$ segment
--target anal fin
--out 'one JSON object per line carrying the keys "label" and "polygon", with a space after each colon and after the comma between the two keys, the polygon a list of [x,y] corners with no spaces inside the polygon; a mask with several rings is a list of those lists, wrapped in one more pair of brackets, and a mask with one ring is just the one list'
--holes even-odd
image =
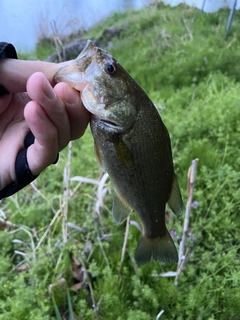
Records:
{"label": "anal fin", "polygon": [[182,198],[179,186],[176,175],[175,176],[175,172],[174,175],[172,186],[171,194],[169,199],[168,202],[169,205],[174,214],[178,215],[179,214],[180,214],[184,207]]}
{"label": "anal fin", "polygon": [[114,194],[112,213],[113,213],[113,215],[114,219],[117,224],[121,224],[123,221],[127,219],[127,218],[130,214],[132,210],[120,197],[117,193],[116,190]]}

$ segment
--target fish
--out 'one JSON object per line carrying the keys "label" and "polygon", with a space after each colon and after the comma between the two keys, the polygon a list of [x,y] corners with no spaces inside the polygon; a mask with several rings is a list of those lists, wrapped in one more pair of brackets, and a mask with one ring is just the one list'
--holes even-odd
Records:
{"label": "fish", "polygon": [[85,107],[91,114],[90,124],[94,142],[94,148],[99,163],[103,170],[107,172],[114,187],[112,214],[117,224],[123,223],[133,210],[139,216],[143,230],[139,240],[135,254],[135,260],[139,265],[149,263],[152,259],[161,262],[178,263],[178,255],[175,245],[166,227],[165,220],[165,210],[167,203],[176,216],[183,210],[183,202],[174,167],[169,133],[153,103],[145,92],[111,54],[96,46],[92,41],[88,40],[85,47],[76,59],[70,64],[60,69],[54,76],[55,83],[64,81],[77,90],[81,91],[81,98]]}

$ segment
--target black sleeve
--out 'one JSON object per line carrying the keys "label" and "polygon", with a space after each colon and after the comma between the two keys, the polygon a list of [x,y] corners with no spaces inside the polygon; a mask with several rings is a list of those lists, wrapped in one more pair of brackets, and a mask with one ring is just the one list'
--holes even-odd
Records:
{"label": "black sleeve", "polygon": [[[15,163],[16,180],[5,187],[4,189],[0,190],[0,199],[10,196],[18,191],[23,188],[34,180],[38,176],[33,176],[29,168],[26,155],[27,153],[27,148],[33,143],[35,138],[30,130],[26,137],[24,143],[24,149],[20,150],[17,156]],[[17,54],[15,49],[13,45],[5,42],[0,42],[0,59],[10,58],[17,59]],[[0,97],[9,93],[4,86],[0,84]]]}
{"label": "black sleeve", "polygon": [[[5,42],[0,42],[0,59],[10,58],[17,59],[17,54],[15,49],[13,45]],[[3,85],[2,86],[0,82],[0,96],[2,96],[6,94],[8,94],[8,92]]]}

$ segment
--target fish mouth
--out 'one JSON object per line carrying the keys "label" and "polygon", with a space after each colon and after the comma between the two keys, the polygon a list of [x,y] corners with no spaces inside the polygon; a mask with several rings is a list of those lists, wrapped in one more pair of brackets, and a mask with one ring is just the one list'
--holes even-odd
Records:
{"label": "fish mouth", "polygon": [[[114,117],[106,116],[107,115],[103,113],[105,112],[92,112],[93,110],[88,109],[92,114],[92,119],[99,121],[105,126],[116,131],[123,131],[123,123]],[[124,97],[119,99],[113,103],[107,104],[105,104],[104,102],[100,102],[97,104],[104,106],[103,110],[105,110],[109,109],[115,105],[116,105],[126,98],[129,95],[125,95]],[[95,99],[94,97],[95,101],[97,101],[96,97]],[[92,95],[94,98],[93,94]]]}
{"label": "fish mouth", "polygon": [[120,128],[120,124],[113,121],[100,116],[96,114],[91,114],[91,119],[94,121],[100,122],[103,125],[108,127],[108,128],[116,130],[117,129],[119,131],[121,127]]}
{"label": "fish mouth", "polygon": [[115,122],[103,119],[100,119],[101,123],[102,122],[107,126],[113,129],[119,129],[120,128],[119,124],[118,124]]}

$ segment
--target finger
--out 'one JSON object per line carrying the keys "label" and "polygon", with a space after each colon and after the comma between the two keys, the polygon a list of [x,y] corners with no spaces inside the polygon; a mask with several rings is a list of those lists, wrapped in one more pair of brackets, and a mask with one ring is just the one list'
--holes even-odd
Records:
{"label": "finger", "polygon": [[37,175],[44,169],[49,165],[55,161],[58,153],[58,134],[57,130],[55,126],[48,117],[45,113],[42,107],[35,101],[30,101],[26,106],[24,111],[24,115],[27,123],[30,129],[35,137],[34,144],[28,147],[27,154],[28,164],[31,171],[33,175]]}
{"label": "finger", "polygon": [[30,98],[35,101],[41,106],[49,120],[53,123],[57,130],[58,136],[59,150],[63,149],[67,145],[70,140],[70,126],[67,112],[64,103],[57,95],[43,74],[39,72],[37,72],[30,77],[27,83],[27,92]]}
{"label": "finger", "polygon": [[65,83],[60,83],[55,86],[54,90],[59,97],[64,102],[70,125],[70,132],[71,140],[77,139],[81,137],[84,133],[90,120],[90,114],[87,110],[83,105],[80,95],[80,92],[73,89],[67,84]]}
{"label": "finger", "polygon": [[[10,94],[6,94],[8,95],[1,96],[0,99],[0,114],[2,117],[3,112],[7,109],[12,98],[12,95]],[[0,124],[0,128],[2,129],[2,127]],[[0,122],[1,124],[1,119]]]}
{"label": "finger", "polygon": [[44,73],[49,82],[54,86],[53,79],[54,74],[63,66],[70,63],[70,61],[58,64],[48,62],[38,61],[31,61],[12,59],[0,59],[0,65],[1,83],[8,91],[13,93],[18,92],[26,92],[26,84],[29,77],[34,73],[38,71]]}
{"label": "finger", "polygon": [[[21,126],[22,123],[24,123],[23,110],[23,109],[25,105],[29,100],[29,98],[26,93],[19,93],[14,95],[10,94],[2,97],[0,97],[0,145],[2,136],[8,134],[10,128],[16,128],[17,126]],[[20,135],[16,135],[17,130],[15,133],[12,138],[15,140],[20,137],[18,136]],[[19,133],[21,134],[22,132],[19,128]],[[9,141],[11,141],[11,138],[9,138]]]}
{"label": "finger", "polygon": [[24,146],[23,142],[28,130],[29,130],[27,124],[23,121],[21,122],[16,122],[11,124],[5,131],[1,132],[0,143],[0,150],[1,148],[0,157],[1,170],[0,181],[0,190],[5,186],[11,182],[15,180],[15,160],[18,153]]}

